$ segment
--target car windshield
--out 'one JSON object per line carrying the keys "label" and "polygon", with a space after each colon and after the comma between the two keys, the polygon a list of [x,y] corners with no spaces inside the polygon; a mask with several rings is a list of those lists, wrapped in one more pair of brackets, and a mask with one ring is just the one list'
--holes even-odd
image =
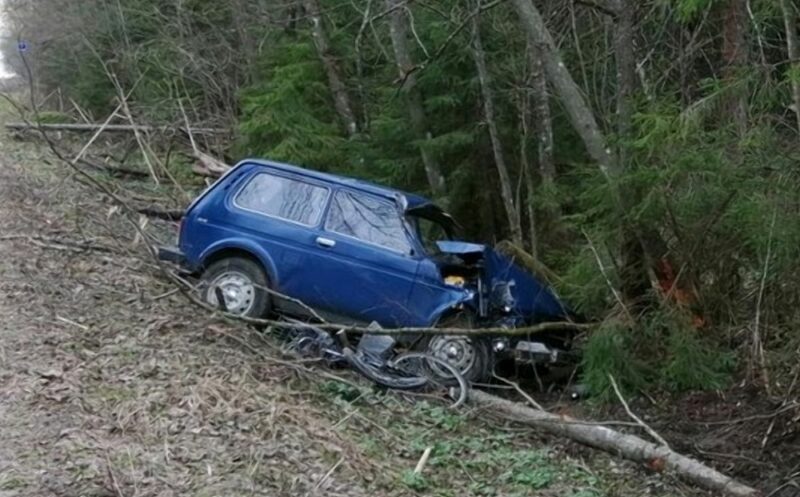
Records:
{"label": "car windshield", "polygon": [[436,243],[438,241],[449,240],[453,237],[448,226],[438,221],[423,216],[411,214],[407,216],[408,220],[427,253],[431,255],[441,253]]}

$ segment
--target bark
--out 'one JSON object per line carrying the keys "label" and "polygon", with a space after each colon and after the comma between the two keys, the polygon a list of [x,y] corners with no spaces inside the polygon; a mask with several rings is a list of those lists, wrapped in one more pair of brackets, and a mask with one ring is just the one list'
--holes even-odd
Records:
{"label": "bark", "polygon": [[529,47],[531,70],[531,94],[533,106],[534,126],[537,142],[537,155],[539,166],[539,170],[543,183],[547,186],[554,184],[556,175],[554,153],[554,140],[552,126],[552,119],[549,98],[547,80],[544,70],[541,52],[534,46]]}
{"label": "bark", "polygon": [[230,170],[233,167],[215,158],[196,149],[195,148],[193,154],[197,161],[192,168],[195,173],[202,176],[215,177],[221,176]]}
{"label": "bark", "polygon": [[472,20],[473,38],[472,54],[476,66],[483,102],[484,116],[489,133],[496,166],[500,182],[502,200],[506,213],[512,241],[518,245],[522,245],[522,229],[520,212],[515,204],[512,183],[505,159],[503,148],[496,121],[494,99],[492,92],[492,81],[488,70],[480,33],[479,16],[475,15]]}
{"label": "bark", "polygon": [[800,46],[798,46],[797,27],[797,18],[793,3],[788,0],[781,0],[786,38],[788,57],[791,62],[791,82],[794,110],[798,124],[798,130],[800,133],[800,80],[797,79],[800,77]]}
{"label": "bark", "polygon": [[755,497],[762,494],[757,490],[747,486],[693,459],[673,451],[667,447],[648,442],[636,436],[618,432],[606,427],[593,424],[584,424],[567,416],[551,414],[545,411],[532,408],[476,390],[471,390],[469,394],[470,399],[479,405],[493,409],[503,416],[522,423],[530,425],[549,433],[559,436],[563,436],[584,444],[636,461],[646,463],[651,467],[674,471],[681,478],[709,490],[733,497]]}
{"label": "bark", "polygon": [[538,258],[539,242],[537,219],[537,215],[535,207],[535,185],[533,173],[534,169],[528,154],[529,128],[528,122],[529,114],[530,99],[527,91],[522,96],[522,102],[519,115],[521,128],[520,139],[520,159],[522,167],[522,173],[525,179],[526,197],[526,205],[528,220],[529,237],[528,237],[530,253],[534,258]]}
{"label": "bark", "polygon": [[[634,47],[634,30],[635,4],[630,0],[612,0],[611,4],[615,13],[614,20],[613,43],[616,71],[616,130],[618,142],[616,155],[621,168],[626,168],[629,157],[627,148],[631,138],[633,110],[633,97],[637,87]],[[628,299],[635,302],[645,295],[652,285],[648,275],[648,257],[657,258],[650,250],[646,240],[659,240],[661,235],[650,226],[640,226],[622,225],[622,243],[620,273],[621,291]],[[639,192],[628,188],[620,197],[623,211],[627,211],[630,207],[638,203],[640,196]]]}
{"label": "bark", "polygon": [[347,135],[353,137],[358,131],[357,122],[349,94],[345,85],[336,59],[331,50],[327,34],[324,27],[318,0],[303,0],[303,5],[309,17],[312,27],[312,36],[317,53],[324,67],[333,99],[335,109],[346,130]]}
{"label": "bark", "polygon": [[617,74],[617,100],[616,105],[617,131],[620,142],[618,149],[618,157],[621,167],[625,167],[627,156],[625,149],[630,136],[632,126],[631,122],[633,111],[632,99],[636,88],[636,80],[634,46],[634,22],[635,8],[630,0],[613,0],[613,5],[616,12],[614,35],[614,46]]}
{"label": "bark", "polygon": [[[415,67],[408,44],[408,18],[406,12],[405,0],[385,0],[387,10],[391,10],[389,16],[390,35],[400,79],[402,82],[412,126],[417,137],[420,142],[429,141],[433,138],[428,126],[421,93],[417,85],[416,77],[414,73]],[[439,197],[446,196],[446,183],[439,164],[430,152],[422,144],[420,151],[429,185],[434,194]]]}
{"label": "bark", "polygon": [[[723,42],[722,51],[723,61],[725,65],[723,73],[724,78],[730,86],[738,79],[740,71],[747,65],[747,48],[745,36],[748,20],[746,6],[746,0],[728,0],[723,16]],[[732,88],[732,92],[727,100],[727,104],[729,116],[736,126],[740,136],[745,133],[747,124],[747,112],[745,98],[745,92],[737,88]]]}
{"label": "bark", "polygon": [[612,179],[618,175],[619,169],[607,148],[606,140],[581,90],[566,67],[540,13],[530,0],[511,0],[531,44],[539,50],[547,77],[563,104],[572,125],[580,136],[591,158],[596,161],[606,177]]}
{"label": "bark", "polygon": [[[527,49],[530,73],[522,100],[520,111],[521,132],[520,139],[521,160],[524,170],[527,194],[527,210],[529,221],[529,242],[532,256],[538,257],[539,236],[535,205],[535,191],[534,168],[528,155],[528,143],[531,138],[531,127],[536,145],[538,164],[538,173],[542,183],[547,191],[552,191],[556,176],[554,154],[554,143],[547,81],[540,54],[536,47],[529,43]],[[561,216],[560,208],[556,205],[543,210],[547,226],[557,227]]]}

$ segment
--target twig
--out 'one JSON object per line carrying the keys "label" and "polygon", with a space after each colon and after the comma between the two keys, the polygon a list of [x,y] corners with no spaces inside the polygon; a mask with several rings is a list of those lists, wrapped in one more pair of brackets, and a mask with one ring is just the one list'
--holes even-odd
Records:
{"label": "twig", "polygon": [[110,114],[104,123],[97,129],[95,133],[92,137],[83,147],[75,157],[72,161],[77,161],[81,159],[94,142],[107,127],[109,126],[111,121],[116,117],[121,107],[121,104],[118,104],[114,111]]}
{"label": "twig", "polygon": [[89,327],[86,326],[71,320],[58,315],[56,315],[56,320],[60,321],[67,324],[77,327],[83,330],[84,331],[89,331]]}
{"label": "twig", "polygon": [[614,19],[615,19],[619,16],[616,11],[596,2],[589,0],[573,0],[573,3],[585,6],[591,8],[595,10]]}
{"label": "twig", "polygon": [[583,235],[586,239],[598,265],[600,271],[613,295],[627,316],[631,323],[635,322],[634,318],[627,307],[624,303],[621,296],[611,281],[608,275],[597,250],[586,232],[582,230]]}
{"label": "twig", "polygon": [[179,292],[179,288],[173,288],[173,289],[153,297],[150,299],[153,301],[161,300],[162,299],[175,294]]}
{"label": "twig", "polygon": [[106,464],[106,469],[114,491],[117,497],[124,497],[124,493],[122,491],[117,479],[112,470],[111,465],[110,459],[107,453],[105,454]]}
{"label": "twig", "polygon": [[664,447],[671,450],[668,443],[661,436],[634,413],[632,411],[621,393],[613,376],[609,372],[608,376],[614,391],[629,416],[653,438]]}
{"label": "twig", "polygon": [[701,421],[696,423],[709,426],[714,425],[727,425],[736,424],[759,420],[771,419],[783,413],[800,407],[800,404],[793,402],[777,409],[771,413],[765,414],[758,414],[731,420],[711,421]]}
{"label": "twig", "polygon": [[425,467],[428,461],[434,447],[427,447],[424,451],[417,464],[414,470],[414,474],[421,474]]}
{"label": "twig", "polygon": [[[767,244],[767,250],[760,282],[753,328],[752,345],[752,354],[758,365],[767,394],[770,394],[769,376],[764,355],[763,343],[760,330],[761,314],[761,310],[769,268],[769,262],[771,257],[772,243],[777,215],[777,207],[773,212],[773,214]],[[766,437],[762,446],[766,444]]]}
{"label": "twig", "polygon": [[526,392],[522,390],[518,383],[512,381],[502,377],[496,374],[493,374],[494,378],[510,386],[514,389],[531,405],[537,409],[544,411],[546,410]]}
{"label": "twig", "polygon": [[319,489],[327,480],[333,473],[344,461],[344,457],[341,457],[328,471],[317,483],[314,488],[315,491]]}
{"label": "twig", "polygon": [[165,133],[178,131],[188,135],[190,134],[199,134],[208,135],[229,133],[229,131],[221,128],[187,127],[179,127],[164,125],[118,124],[105,125],[96,123],[47,123],[11,122],[3,124],[7,129],[20,131],[29,130],[37,131],[39,128],[50,131],[59,131],[82,132],[96,131],[102,127],[104,132],[152,132]]}

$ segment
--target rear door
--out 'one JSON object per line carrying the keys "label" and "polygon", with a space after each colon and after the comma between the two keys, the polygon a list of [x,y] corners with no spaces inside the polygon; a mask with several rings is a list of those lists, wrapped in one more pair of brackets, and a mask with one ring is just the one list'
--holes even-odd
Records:
{"label": "rear door", "polygon": [[323,227],[315,240],[319,263],[310,270],[309,283],[319,289],[315,299],[325,309],[364,322],[378,321],[382,326],[401,326],[415,321],[414,314],[407,306],[420,261],[413,249],[399,211],[393,201],[362,192],[345,188],[334,191]]}
{"label": "rear door", "polygon": [[[208,214],[209,224],[220,231],[215,238],[254,241],[274,264],[274,273],[270,276],[273,290],[303,301],[313,297],[305,280],[312,271],[313,264],[318,256],[316,239],[332,189],[326,184],[309,178],[261,168],[227,196],[227,208],[210,206]],[[276,299],[276,305],[285,304],[280,299]]]}

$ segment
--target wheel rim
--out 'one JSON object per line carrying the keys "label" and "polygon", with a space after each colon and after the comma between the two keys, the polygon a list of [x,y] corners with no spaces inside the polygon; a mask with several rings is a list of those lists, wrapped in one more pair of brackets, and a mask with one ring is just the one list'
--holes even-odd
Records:
{"label": "wheel rim", "polygon": [[[428,346],[428,353],[435,357],[448,363],[460,373],[463,375],[472,369],[475,363],[477,354],[474,343],[469,338],[461,336],[445,335],[441,335],[431,339]],[[429,366],[432,371],[439,376],[447,378],[452,377],[452,373],[442,366],[433,361],[429,361]]]}
{"label": "wheel rim", "polygon": [[211,305],[215,307],[219,307],[217,296],[216,288],[220,289],[222,293],[226,310],[231,313],[239,315],[245,315],[252,309],[255,302],[256,291],[256,286],[252,280],[246,275],[237,271],[227,271],[216,277],[209,285],[205,300]]}

